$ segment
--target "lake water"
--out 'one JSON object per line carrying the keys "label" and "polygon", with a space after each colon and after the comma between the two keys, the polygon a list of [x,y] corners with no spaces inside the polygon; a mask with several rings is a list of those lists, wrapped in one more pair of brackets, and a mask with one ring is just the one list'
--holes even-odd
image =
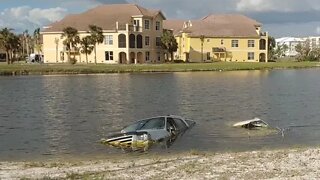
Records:
{"label": "lake water", "polygon": [[[189,151],[193,149],[208,151],[237,151],[304,146],[320,146],[320,69],[307,69],[303,70],[240,71],[230,72],[157,73],[55,76],[30,76],[0,77],[0,160],[21,160],[33,158],[47,158],[69,156],[75,157],[123,153],[121,151],[99,144],[99,140],[111,132],[118,129],[131,122],[143,118],[154,116],[171,114],[180,115],[196,121],[197,125],[174,143],[166,152],[172,152]],[[284,135],[275,133],[264,136],[254,136],[251,132],[231,127],[235,122],[253,118],[258,117],[266,121],[273,127],[285,128]]]}

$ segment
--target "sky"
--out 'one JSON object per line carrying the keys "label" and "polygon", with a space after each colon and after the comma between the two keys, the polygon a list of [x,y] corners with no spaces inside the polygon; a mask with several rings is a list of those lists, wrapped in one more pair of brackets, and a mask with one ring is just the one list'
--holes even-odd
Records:
{"label": "sky", "polygon": [[51,23],[62,19],[65,15],[70,14],[80,13],[102,4],[111,4],[132,3],[137,4],[146,8],[155,9],[160,9],[168,19],[198,19],[209,14],[243,14],[260,22],[263,24],[263,30],[268,31],[270,35],[275,37],[294,36],[298,37],[311,36],[320,36],[320,0],[23,0],[0,0],[0,29],[6,27],[12,28],[17,32],[21,32],[27,29],[31,32],[38,27],[44,27]]}

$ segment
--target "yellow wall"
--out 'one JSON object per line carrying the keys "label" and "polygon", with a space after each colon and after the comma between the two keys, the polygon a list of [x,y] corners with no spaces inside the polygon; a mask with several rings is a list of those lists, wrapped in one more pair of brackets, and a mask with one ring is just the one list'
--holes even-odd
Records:
{"label": "yellow wall", "polygon": [[[263,52],[266,56],[266,60],[268,55],[267,46],[268,42],[267,41],[267,36],[259,38],[253,38],[247,37],[249,38],[223,37],[205,37],[203,41],[203,47],[202,45],[200,37],[188,37],[188,34],[182,33],[181,37],[176,37],[178,44],[178,50],[176,54],[176,58],[186,61],[187,59],[187,54],[189,54],[189,62],[202,62],[202,57],[204,61],[222,61],[245,62],[259,62],[259,55]],[[225,48],[227,53],[221,53],[219,59],[219,53],[213,53],[212,47]],[[266,39],[266,50],[260,50],[260,42],[259,44],[260,39]],[[239,47],[232,47],[232,40],[238,40]],[[248,53],[250,52],[254,53],[254,60],[248,60]],[[254,40],[254,47],[248,47],[248,40]],[[207,59],[207,53],[210,53],[210,60]],[[223,44],[220,43],[223,41]]]}

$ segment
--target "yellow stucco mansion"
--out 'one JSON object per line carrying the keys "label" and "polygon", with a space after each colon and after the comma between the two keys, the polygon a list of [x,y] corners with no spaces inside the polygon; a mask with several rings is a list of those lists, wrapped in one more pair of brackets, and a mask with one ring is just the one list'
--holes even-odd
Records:
{"label": "yellow stucco mansion", "polygon": [[[111,5],[105,5],[99,6],[81,14],[71,15],[65,17],[65,18],[46,27],[42,33],[43,37],[43,43],[44,63],[63,63],[68,61],[67,50],[63,44],[63,40],[61,36],[64,28],[69,26],[77,29],[79,33],[80,39],[88,35],[89,25],[95,25],[101,27],[105,38],[102,44],[97,45],[97,63],[118,64],[154,63],[159,63],[164,62],[164,53],[161,47],[161,37],[163,30],[163,21],[165,18],[161,11],[150,10],[133,4],[115,4]],[[74,50],[75,57],[78,62],[86,62],[85,54],[81,54],[78,50]],[[88,63],[94,63],[94,52],[88,58]]]}
{"label": "yellow stucco mansion", "polygon": [[174,58],[189,62],[227,61],[238,62],[267,62],[268,58],[268,50],[267,46],[268,42],[268,33],[261,31],[261,24],[254,20],[242,15],[236,15],[231,14],[227,15],[210,15],[198,20],[191,20],[187,21],[181,20],[166,20],[164,23],[165,28],[173,31],[179,46]]}
{"label": "yellow stucco mansion", "polygon": [[[186,62],[230,61],[235,62],[267,62],[268,58],[268,34],[261,31],[261,23],[242,15],[210,15],[198,20],[167,20],[161,11],[148,9],[132,4],[115,4],[99,6],[81,14],[69,15],[63,19],[48,26],[41,33],[43,36],[43,51],[45,63],[63,63],[68,62],[68,52],[65,45],[63,45],[62,30],[67,27],[75,27],[79,32],[80,39],[88,35],[89,25],[95,25],[101,27],[105,38],[102,44],[97,45],[97,63],[116,64],[159,63],[165,62],[165,52],[161,47],[161,37],[164,29],[171,30],[174,34],[178,43],[178,51],[174,54],[175,59],[182,60]],[[86,62],[86,54],[80,53],[79,49],[72,52],[78,63],[82,63]],[[88,63],[94,63],[94,52],[88,56]]]}

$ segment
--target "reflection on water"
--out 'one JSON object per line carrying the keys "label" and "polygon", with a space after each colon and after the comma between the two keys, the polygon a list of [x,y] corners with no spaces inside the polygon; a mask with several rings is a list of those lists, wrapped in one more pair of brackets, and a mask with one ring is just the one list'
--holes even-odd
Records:
{"label": "reflection on water", "polygon": [[[120,153],[110,148],[106,148],[98,143],[100,139],[129,123],[138,119],[152,116],[172,114],[180,115],[197,121],[197,125],[174,143],[168,151],[181,151],[193,149],[219,151],[234,150],[232,151],[278,147],[287,147],[299,145],[319,145],[320,130],[320,70],[307,70],[246,71],[230,72],[211,72],[135,74],[87,75],[63,76],[38,76],[0,77],[0,159],[24,159],[30,157],[53,157],[68,154],[72,156],[112,153]],[[272,126],[286,129],[284,138],[279,134],[273,134],[266,136],[258,136],[246,135],[247,131],[231,127],[233,123],[248,119],[258,117],[266,121]]]}

